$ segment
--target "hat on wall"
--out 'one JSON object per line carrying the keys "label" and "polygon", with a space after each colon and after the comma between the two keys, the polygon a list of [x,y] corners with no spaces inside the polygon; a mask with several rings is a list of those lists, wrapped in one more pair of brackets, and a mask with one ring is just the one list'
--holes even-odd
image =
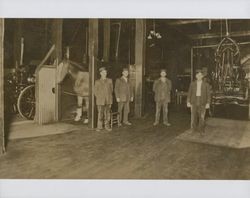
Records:
{"label": "hat on wall", "polygon": [[104,67],[100,67],[102,68],[99,68],[99,72],[106,71],[108,70]]}

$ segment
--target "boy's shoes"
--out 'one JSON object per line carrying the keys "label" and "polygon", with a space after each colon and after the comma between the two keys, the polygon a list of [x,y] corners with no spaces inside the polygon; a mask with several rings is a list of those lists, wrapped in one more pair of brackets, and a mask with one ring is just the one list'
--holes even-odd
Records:
{"label": "boy's shoes", "polygon": [[158,122],[154,122],[153,125],[153,126],[157,126],[159,123]]}
{"label": "boy's shoes", "polygon": [[77,115],[74,119],[75,122],[77,122],[81,120],[81,116]]}
{"label": "boy's shoes", "polygon": [[169,123],[164,123],[165,126],[170,127],[172,125]]}
{"label": "boy's shoes", "polygon": [[105,130],[109,132],[113,130],[109,127],[105,127]]}
{"label": "boy's shoes", "polygon": [[199,130],[201,136],[204,136],[205,134],[205,129],[200,129],[202,130]]}
{"label": "boy's shoes", "polygon": [[200,136],[203,137],[205,136],[205,133],[204,132],[200,132]]}
{"label": "boy's shoes", "polygon": [[201,129],[193,128],[191,129],[192,133],[197,133],[198,135],[198,133],[202,136],[206,135],[205,134],[205,129]]}
{"label": "boy's shoes", "polygon": [[191,132],[193,133],[197,133],[198,132],[197,128],[191,128]]}
{"label": "boy's shoes", "polygon": [[133,124],[131,123],[127,121],[128,122],[123,122],[123,124],[128,125],[129,125],[129,126]]}
{"label": "boy's shoes", "polygon": [[[111,131],[113,130],[109,127],[105,127],[105,130],[107,131]],[[96,128],[96,131],[99,132],[104,129],[102,128]]]}
{"label": "boy's shoes", "polygon": [[88,119],[84,119],[83,123],[86,124],[88,124]]}

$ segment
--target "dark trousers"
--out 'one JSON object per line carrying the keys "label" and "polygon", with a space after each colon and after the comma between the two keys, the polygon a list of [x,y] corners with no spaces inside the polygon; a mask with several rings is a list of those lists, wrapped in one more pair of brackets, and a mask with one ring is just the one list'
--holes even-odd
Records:
{"label": "dark trousers", "polygon": [[166,124],[168,123],[168,102],[162,101],[158,101],[160,102],[156,102],[156,110],[155,119],[155,123],[159,123],[161,111],[162,108],[163,112],[163,123]]}
{"label": "dark trousers", "polygon": [[200,132],[204,132],[205,126],[205,116],[206,110],[205,105],[200,104],[200,97],[197,97],[197,99],[196,104],[192,104],[191,109],[191,129],[194,131],[199,130]]}
{"label": "dark trousers", "polygon": [[[119,121],[121,124],[122,120],[122,114],[123,116],[123,121],[124,123],[128,122],[128,116],[130,109],[129,105],[129,101],[125,102],[118,102],[118,112],[120,116],[119,119],[120,119]],[[123,115],[122,113],[123,111]]]}
{"label": "dark trousers", "polygon": [[111,119],[110,115],[111,111],[111,105],[97,105],[98,115],[97,127],[98,129],[102,129],[103,127],[103,122],[105,127],[105,128],[109,128],[110,119]]}

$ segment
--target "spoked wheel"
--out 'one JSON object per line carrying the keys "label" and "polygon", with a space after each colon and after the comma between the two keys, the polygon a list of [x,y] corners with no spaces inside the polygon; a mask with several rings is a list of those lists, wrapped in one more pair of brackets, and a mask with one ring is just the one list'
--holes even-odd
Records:
{"label": "spoked wheel", "polygon": [[23,117],[30,120],[33,120],[35,115],[35,85],[30,85],[22,90],[18,98],[17,105],[19,114]]}

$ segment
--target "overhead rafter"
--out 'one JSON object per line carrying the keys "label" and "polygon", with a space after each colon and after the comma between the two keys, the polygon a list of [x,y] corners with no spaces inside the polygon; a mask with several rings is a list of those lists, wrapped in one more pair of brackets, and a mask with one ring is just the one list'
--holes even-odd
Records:
{"label": "overhead rafter", "polygon": [[[209,19],[187,19],[183,20],[173,20],[167,21],[167,24],[170,25],[180,25],[193,24],[202,23],[209,22]],[[220,21],[220,19],[212,19],[212,21]]]}
{"label": "overhead rafter", "polygon": [[[221,36],[221,34],[219,33],[206,33],[204,34],[198,34],[188,35],[189,38],[194,40],[199,39],[205,39],[220,38]],[[230,36],[229,34],[230,37],[235,37],[250,36],[250,31],[239,31],[235,32],[230,32]]]}

